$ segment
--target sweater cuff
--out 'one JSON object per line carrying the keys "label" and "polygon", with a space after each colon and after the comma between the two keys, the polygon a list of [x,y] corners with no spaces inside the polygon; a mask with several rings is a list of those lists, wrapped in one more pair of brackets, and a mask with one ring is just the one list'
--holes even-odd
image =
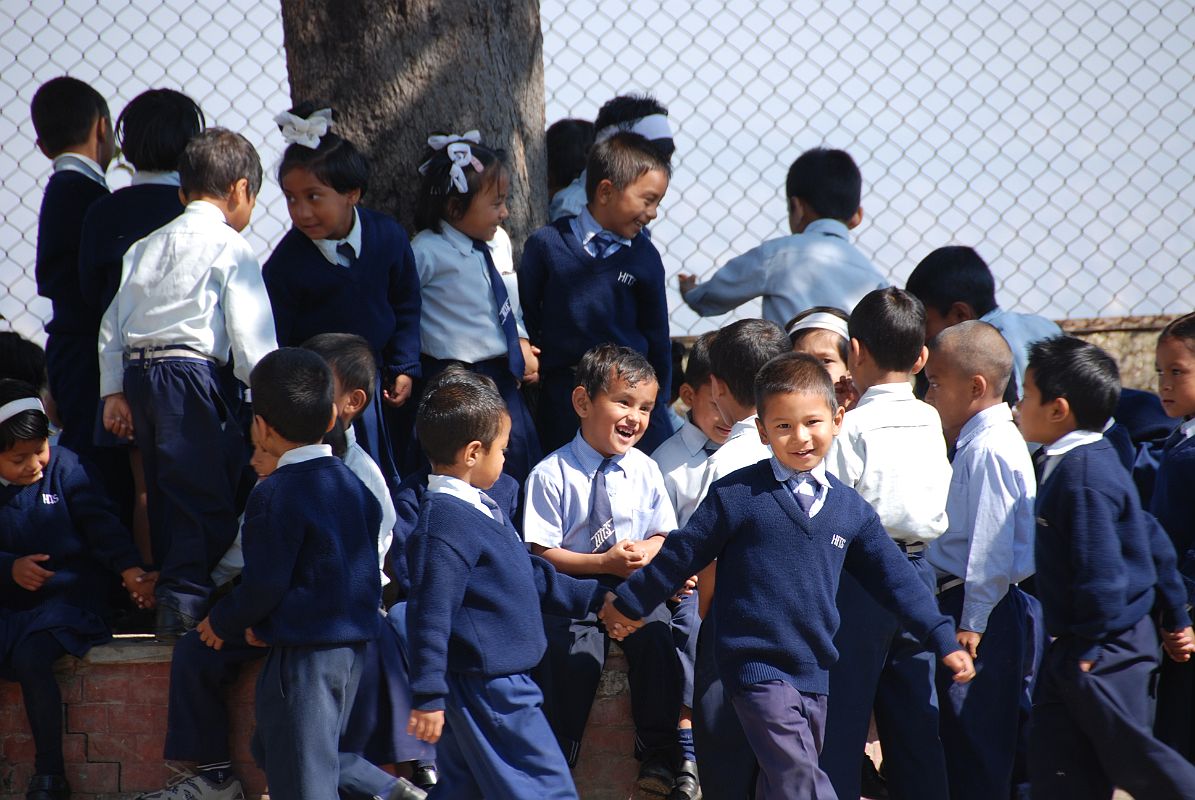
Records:
{"label": "sweater cuff", "polygon": [[632,620],[641,620],[645,615],[642,609],[632,604],[632,602],[624,598],[622,594],[618,593],[613,603],[614,607],[623,615]]}
{"label": "sweater cuff", "polygon": [[421,711],[439,711],[445,709],[446,703],[444,696],[440,695],[427,695],[417,694],[413,696],[413,709]]}
{"label": "sweater cuff", "polygon": [[1077,661],[1095,661],[1098,656],[1102,642],[1099,640],[1093,640],[1082,637],[1076,637],[1077,645],[1082,648],[1076,655]]}
{"label": "sweater cuff", "polygon": [[1161,616],[1161,627],[1168,632],[1177,632],[1189,627],[1192,623],[1188,607],[1184,607],[1177,608],[1164,611]]}
{"label": "sweater cuff", "polygon": [[944,658],[954,652],[963,650],[957,640],[953,624],[943,624],[936,627],[931,633],[931,647],[937,654],[939,659]]}

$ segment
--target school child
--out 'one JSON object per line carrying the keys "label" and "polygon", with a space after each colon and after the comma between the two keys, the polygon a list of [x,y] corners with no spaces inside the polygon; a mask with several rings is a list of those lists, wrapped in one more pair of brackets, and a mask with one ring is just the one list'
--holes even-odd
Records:
{"label": "school child", "polygon": [[[665,162],[669,162],[676,148],[666,108],[653,97],[646,94],[618,95],[602,105],[595,120],[590,145],[607,139],[620,132],[630,132],[642,135]],[[553,223],[568,216],[579,216],[589,201],[587,186],[587,170],[583,169],[569,184],[555,193],[552,197],[549,209],[549,222]]]}
{"label": "school child", "polygon": [[1037,315],[1009,311],[998,306],[995,295],[995,281],[989,267],[973,248],[962,246],[948,246],[935,249],[917,265],[906,282],[906,290],[917,297],[925,306],[927,342],[944,328],[968,319],[977,319],[992,325],[1002,334],[1013,352],[1015,385],[1011,383],[1007,399],[1014,403],[1021,395],[1029,348],[1032,343],[1061,333],[1061,329],[1053,322]]}
{"label": "school child", "polygon": [[111,633],[102,615],[103,599],[108,592],[109,572],[119,574],[127,591],[139,605],[152,605],[153,575],[144,572],[127,530],[118,521],[111,506],[71,450],[49,445],[50,425],[36,388],[19,380],[0,380],[0,575],[0,678],[19,683],[35,748],[34,771],[25,796],[34,800],[67,800],[71,791],[64,774],[62,697],[51,665],[64,654],[82,657],[92,646],[108,641]]}
{"label": "school child", "polygon": [[1097,346],[1063,335],[1032,344],[1018,422],[1025,440],[1042,443],[1045,456],[1036,504],[1035,585],[1052,641],[1048,647],[1036,685],[1030,743],[1030,775],[1033,798],[1110,798],[1116,786],[1139,798],[1195,798],[1195,767],[1152,736],[1148,726],[1150,674],[1156,669],[1157,636],[1150,610],[1160,610],[1164,638],[1171,657],[1187,661],[1195,646],[1186,605],[1188,597],[1175,566],[1175,550],[1159,524],[1140,508],[1131,479],[1100,432],[1115,407],[1120,387],[1116,363]]}
{"label": "school child", "polygon": [[925,558],[935,569],[939,608],[953,619],[959,642],[975,660],[977,679],[956,687],[942,669],[938,670],[939,719],[951,797],[1002,800],[1011,797],[1019,731],[1021,696],[1032,600],[1016,585],[1033,574],[1033,540],[1036,479],[1031,458],[1002,394],[1012,370],[1012,352],[998,331],[984,322],[966,321],[941,331],[929,344],[927,403],[938,411],[948,445],[953,449],[952,476],[947,502],[948,529],[930,544]]}
{"label": "school child", "polygon": [[[552,210],[559,208],[565,197],[557,196],[577,180],[585,168],[588,152],[594,141],[595,125],[589,120],[566,118],[558,120],[548,127],[545,136],[545,146],[547,161],[549,205],[549,219],[555,219],[557,215]],[[580,206],[584,205],[584,188],[583,181],[580,185]]]}
{"label": "school child", "polygon": [[578,216],[562,219],[536,231],[526,242],[517,280],[531,341],[541,348],[541,394],[538,418],[540,439],[546,451],[564,446],[576,435],[577,419],[572,407],[575,368],[586,351],[605,342],[625,346],[644,354],[653,368],[663,395],[655,400],[650,426],[643,433],[638,447],[649,454],[672,434],[666,401],[671,382],[671,346],[663,264],[644,227],[653,220],[669,184],[670,165],[649,140],[636,133],[617,133],[593,145],[586,170],[588,203]]}
{"label": "school child", "polygon": [[[48,383],[45,351],[38,345],[13,331],[0,331],[0,377],[22,381],[33,386],[45,406],[47,397]],[[48,406],[45,412],[51,423],[55,422]]]}
{"label": "school child", "polygon": [[790,338],[794,352],[805,352],[819,359],[834,381],[836,394],[842,407],[849,412],[859,399],[847,366],[849,355],[849,315],[843,310],[827,306],[815,306],[799,313],[784,326]]}
{"label": "school child", "polygon": [[[919,300],[903,290],[891,288],[870,292],[856,305],[850,316],[850,374],[862,396],[846,417],[827,459],[828,470],[858,493],[875,509],[885,529],[931,594],[937,588],[933,568],[924,558],[925,547],[947,529],[946,503],[951,477],[940,417],[932,407],[914,398],[910,381],[927,360],[924,344],[925,313]],[[884,774],[891,797],[930,800],[949,796],[945,760],[939,737],[934,658],[894,615],[852,578],[845,577],[837,590],[841,626],[834,642],[840,658],[830,672],[830,689],[838,698],[830,704],[821,762],[840,797],[859,796],[861,759],[873,710],[884,753]]]}
{"label": "school child", "polygon": [[239,424],[240,392],[223,381],[218,369],[232,360],[235,377],[244,384],[257,360],[276,347],[274,328],[257,260],[240,232],[248,225],[262,177],[257,153],[242,135],[211,127],[190,140],[179,163],[180,189],[188,204],[182,216],[133,245],[126,254],[119,287],[102,320],[99,337],[100,395],[105,399],[103,422],[109,433],[134,440],[144,459],[151,532],[161,573],[157,587],[158,609],[155,631],[164,640],[174,640],[206,613],[213,588],[209,573],[237,534],[235,494],[244,460],[244,438]]}
{"label": "school child", "polygon": [[99,311],[90,307],[79,285],[80,238],[86,213],[93,203],[109,194],[104,175],[115,151],[111,119],[106,101],[93,87],[77,79],[63,76],[48,81],[37,90],[31,104],[31,115],[39,150],[53,161],[53,173],[46,187],[39,215],[35,272],[38,294],[51,300],[52,316],[46,327],[46,352],[50,387],[62,425],[61,443],[89,461],[93,452],[92,439],[99,380],[94,353]]}
{"label": "school child", "polygon": [[542,658],[546,645],[540,608],[577,617],[597,610],[605,593],[596,580],[579,581],[559,574],[546,560],[528,555],[509,518],[485,492],[500,478],[511,424],[500,394],[483,384],[447,380],[426,395],[417,415],[417,435],[432,468],[417,527],[407,543],[413,588],[406,612],[411,658],[412,709],[408,730],[426,742],[436,743],[440,778],[434,794],[446,797],[577,798],[571,775],[541,710],[542,694],[528,673]]}
{"label": "school child", "polygon": [[828,673],[837,656],[833,643],[837,621],[833,591],[845,569],[880,600],[963,682],[975,676],[970,656],[958,647],[950,620],[938,612],[929,590],[885,532],[877,515],[858,495],[828,473],[824,460],[843,417],[828,376],[814,357],[789,352],[764,366],[755,382],[759,434],[775,455],[719,480],[685,527],[669,535],[653,561],[628,579],[604,607],[601,619],[618,634],[641,625],[646,611],[675,591],[688,574],[718,558],[718,590],[712,613],[718,634],[714,644],[718,672],[759,766],[754,796],[760,799],[837,796],[817,761],[825,728],[828,698],[834,698]]}
{"label": "school child", "polygon": [[263,275],[271,301],[279,346],[298,346],[321,333],[350,333],[362,336],[374,350],[378,376],[371,403],[354,423],[357,439],[389,480],[397,484],[398,462],[410,436],[402,423],[403,415],[386,411],[404,406],[420,373],[419,357],[420,295],[415,262],[406,232],[393,218],[359,205],[369,183],[369,164],[353,143],[333,131],[335,112],[305,103],[276,117],[287,145],[277,172],[293,225],[263,266]]}
{"label": "school child", "polygon": [[[634,446],[642,437],[660,388],[649,360],[632,348],[604,344],[584,354],[578,367],[572,401],[582,424],[573,441],[549,455],[534,468],[526,483],[523,535],[530,549],[565,574],[596,577],[606,588],[612,588],[652,559],[676,521],[658,466]],[[658,794],[669,794],[675,782],[673,768],[682,690],[681,676],[670,625],[671,613],[662,601],[650,610],[647,633],[624,649],[628,662],[637,757],[641,759],[638,786]],[[594,612],[581,615],[548,614],[545,618],[548,642],[545,677],[545,711],[570,767],[577,763],[583,732],[597,689],[609,641]]]}
{"label": "school child", "polygon": [[538,348],[531,347],[523,317],[509,236],[501,226],[508,215],[506,204],[511,179],[500,151],[482,145],[477,130],[460,135],[431,135],[423,164],[416,215],[417,234],[412,244],[423,305],[421,328],[424,377],[429,379],[453,362],[491,378],[496,383],[512,418],[512,434],[504,470],[520,482],[542,454],[529,410],[519,390],[520,384],[538,381]]}
{"label": "school child", "polygon": [[782,326],[799,312],[815,305],[850,309],[870,290],[890,285],[888,279],[850,242],[848,232],[858,226],[864,217],[860,203],[862,179],[854,160],[844,151],[818,148],[803,153],[790,167],[786,179],[790,235],[768,241],[721,266],[709,280],[699,283],[695,275],[679,274],[682,299],[702,317],[724,314],[754,298],[763,295],[763,317]]}

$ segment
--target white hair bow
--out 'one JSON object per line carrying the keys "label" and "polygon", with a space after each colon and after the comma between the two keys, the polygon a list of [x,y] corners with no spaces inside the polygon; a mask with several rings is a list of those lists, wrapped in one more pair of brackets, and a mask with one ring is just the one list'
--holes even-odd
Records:
{"label": "white hair bow", "polygon": [[314,112],[305,119],[288,112],[282,112],[273,119],[280,126],[283,137],[287,144],[298,144],[311,149],[317,149],[322,137],[327,134],[332,124],[332,111],[329,107]]}
{"label": "white hair bow", "polygon": [[[444,149],[451,163],[449,174],[451,184],[462,194],[468,193],[468,183],[464,171],[464,166],[472,166],[477,173],[484,172],[484,165],[473,155],[470,144],[481,144],[481,138],[478,130],[470,130],[463,134],[433,135],[428,138],[427,143],[430,148],[437,151]],[[419,166],[420,174],[426,174],[432,162],[431,158]]]}

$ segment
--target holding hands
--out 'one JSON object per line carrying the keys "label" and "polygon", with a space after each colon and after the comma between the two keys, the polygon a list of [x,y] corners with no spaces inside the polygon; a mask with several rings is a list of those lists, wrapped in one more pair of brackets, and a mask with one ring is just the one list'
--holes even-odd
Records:
{"label": "holding hands", "polygon": [[215,633],[210,622],[210,616],[205,618],[197,625],[196,629],[199,633],[202,642],[208,646],[216,650],[221,650],[224,644],[224,640]]}
{"label": "holding hands", "polygon": [[443,710],[428,711],[412,710],[407,727],[407,733],[426,743],[434,744],[440,739],[444,725],[445,714]]}
{"label": "holding hands", "polygon": [[614,593],[608,592],[603,607],[599,612],[598,616],[605,626],[609,636],[617,641],[621,641],[644,625],[643,620],[632,620],[618,611],[613,604],[615,597]]}
{"label": "holding hands", "polygon": [[1166,653],[1172,660],[1180,663],[1189,661],[1195,652],[1195,633],[1192,628],[1189,626],[1182,630],[1173,632],[1162,630],[1161,635],[1163,647]]}
{"label": "holding hands", "polygon": [[104,398],[104,405],[102,413],[102,421],[105,429],[115,435],[132,441],[134,433],[131,410],[124,393],[115,393]]}
{"label": "holding hands", "polygon": [[139,567],[131,567],[121,573],[123,587],[137,606],[143,609],[152,609],[157,605],[154,592],[159,575],[158,571],[148,572]]}
{"label": "holding hands", "polygon": [[958,650],[949,654],[942,659],[942,663],[954,673],[953,680],[957,683],[967,683],[975,677],[976,673],[971,655],[965,650]]}

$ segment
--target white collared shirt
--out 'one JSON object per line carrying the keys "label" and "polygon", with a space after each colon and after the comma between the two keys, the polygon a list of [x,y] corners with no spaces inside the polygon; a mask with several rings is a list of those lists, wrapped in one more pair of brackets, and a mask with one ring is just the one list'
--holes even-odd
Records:
{"label": "white collared shirt", "polygon": [[105,171],[97,162],[86,156],[76,153],[63,153],[53,159],[52,168],[54,172],[71,171],[80,173],[102,186],[107,187]]}
{"label": "white collared shirt", "polygon": [[1195,418],[1194,418],[1183,421],[1179,426],[1179,430],[1183,439],[1190,438],[1195,432]]}
{"label": "white collared shirt", "polygon": [[457,498],[467,503],[495,521],[499,521],[492,511],[481,499],[481,490],[455,477],[441,474],[429,474],[428,479],[427,491],[431,493],[446,494]]}
{"label": "white collared shirt", "polygon": [[650,455],[662,472],[666,491],[676,513],[678,523],[682,528],[696,509],[699,502],[708,461],[713,454],[706,449],[717,451],[718,446],[690,421],[686,418],[679,429]]}
{"label": "white collared shirt", "polygon": [[[831,489],[831,485],[826,475],[826,469],[824,459],[808,471],[816,484],[821,487],[816,493],[813,501],[807,513],[811,519],[821,510]],[[773,455],[770,462],[774,477],[780,483],[795,494],[797,488],[788,486],[788,481],[798,476],[800,472],[783,464]]]}
{"label": "white collared shirt", "polygon": [[713,482],[737,470],[757,463],[762,460],[772,458],[772,449],[760,439],[756,422],[759,416],[754,414],[733,425],[727,441],[707,461],[707,468],[696,503],[700,506]]}
{"label": "white collared shirt", "polygon": [[1043,447],[1046,458],[1042,471],[1040,481],[1043,484],[1056,467],[1062,455],[1078,447],[1098,442],[1104,438],[1101,432],[1082,430],[1074,430],[1064,435],[1049,445]]}
{"label": "white collared shirt", "polygon": [[135,172],[131,179],[131,185],[135,186],[142,185],[159,185],[179,187],[181,184],[178,172],[174,171],[153,171],[143,170]]}
{"label": "white collared shirt", "polygon": [[381,572],[381,582],[383,587],[390,582],[384,571],[385,559],[392,544],[397,515],[389,490],[382,472],[367,452],[358,444],[354,427],[350,425],[344,429],[347,447],[343,460],[346,466],[356,475],[379,502],[382,512],[382,519],[377,539],[378,543],[379,568]]}
{"label": "white collared shirt", "polygon": [[347,236],[342,239],[321,239],[312,241],[323,257],[331,264],[336,266],[347,267],[351,266],[349,259],[344,254],[340,253],[338,249],[341,244],[349,244],[356,259],[360,259],[362,255],[362,237],[360,220],[356,208],[353,208],[353,222]]}
{"label": "white collared shirt", "polygon": [[287,451],[280,456],[277,462],[276,468],[281,468],[288,465],[301,463],[323,457],[333,457],[332,449],[330,445],[319,443],[300,446]]}

